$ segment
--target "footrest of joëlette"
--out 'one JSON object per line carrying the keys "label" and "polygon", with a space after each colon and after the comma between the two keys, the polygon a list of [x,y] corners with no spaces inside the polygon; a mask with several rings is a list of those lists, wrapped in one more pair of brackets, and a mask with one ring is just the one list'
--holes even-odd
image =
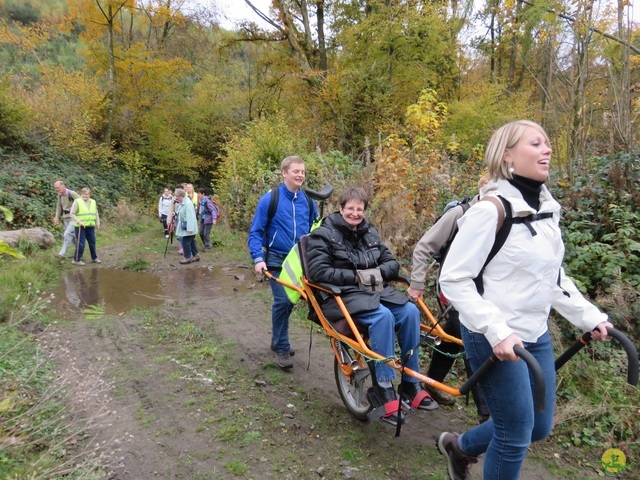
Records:
{"label": "footrest of jo\u00eblette", "polygon": [[368,421],[382,421],[397,427],[398,421],[402,424],[404,424],[405,418],[405,414],[401,408],[401,404],[399,399],[394,400],[383,403],[383,401],[379,395],[376,387],[370,387],[367,392],[367,399],[372,408],[372,409],[368,414]]}

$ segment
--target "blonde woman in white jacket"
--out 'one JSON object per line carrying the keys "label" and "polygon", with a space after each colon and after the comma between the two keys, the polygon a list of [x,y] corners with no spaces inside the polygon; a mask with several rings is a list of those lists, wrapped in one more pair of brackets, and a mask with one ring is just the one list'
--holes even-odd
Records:
{"label": "blonde woman in white jacket", "polygon": [[[507,124],[494,133],[486,149],[485,159],[492,181],[485,187],[483,199],[471,208],[459,221],[459,231],[444,262],[440,282],[443,293],[460,314],[462,337],[471,367],[475,370],[493,353],[500,360],[480,384],[491,413],[490,420],[460,435],[443,431],[437,438],[438,449],[447,459],[450,479],[469,479],[469,467],[484,452],[484,479],[513,480],[518,478],[530,443],[545,438],[552,430],[555,399],[555,377],[554,358],[547,323],[551,308],[582,330],[591,331],[594,339],[603,340],[607,338],[606,326],[612,327],[606,315],[585,299],[562,269],[564,250],[559,224],[561,207],[543,183],[548,179],[552,151],[547,134],[539,124],[522,120]],[[516,345],[527,349],[540,364],[546,381],[545,412],[534,412],[532,388],[526,364],[518,359],[513,350]],[[488,196],[501,197],[511,207],[513,223],[505,243],[481,274],[482,295],[473,279],[478,277],[493,246],[504,202],[485,200]]]}

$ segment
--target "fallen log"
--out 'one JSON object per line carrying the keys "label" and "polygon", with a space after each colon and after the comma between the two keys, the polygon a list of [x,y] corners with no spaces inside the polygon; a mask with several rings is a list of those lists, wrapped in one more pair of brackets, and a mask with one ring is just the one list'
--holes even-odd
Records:
{"label": "fallen log", "polygon": [[0,231],[0,241],[4,242],[15,248],[18,244],[21,238],[25,238],[29,241],[34,243],[44,248],[50,247],[55,244],[55,239],[54,235],[45,229],[40,227],[31,228],[9,231]]}

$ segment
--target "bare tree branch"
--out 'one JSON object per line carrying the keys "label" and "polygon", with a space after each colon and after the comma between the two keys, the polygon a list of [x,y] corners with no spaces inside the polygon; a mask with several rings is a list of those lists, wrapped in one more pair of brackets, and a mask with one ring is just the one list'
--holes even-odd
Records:
{"label": "bare tree branch", "polygon": [[[629,42],[623,40],[618,37],[614,36],[594,27],[588,26],[587,28],[591,31],[616,42],[626,46],[635,53],[640,54],[640,49],[636,47]],[[548,12],[558,16],[572,23],[576,22],[575,18],[571,16],[566,14],[560,13],[552,9],[546,9]],[[525,0],[517,0],[521,3],[531,6],[536,6],[532,2]]]}

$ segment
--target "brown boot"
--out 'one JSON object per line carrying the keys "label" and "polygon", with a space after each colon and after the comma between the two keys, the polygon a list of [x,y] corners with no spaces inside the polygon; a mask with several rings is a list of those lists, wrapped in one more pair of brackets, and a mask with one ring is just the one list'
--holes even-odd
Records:
{"label": "brown boot", "polygon": [[442,432],[437,437],[436,445],[440,453],[447,458],[448,466],[448,472],[450,480],[471,480],[470,470],[470,466],[478,461],[477,457],[472,457],[464,453],[460,448],[458,444],[458,434],[446,432]]}

